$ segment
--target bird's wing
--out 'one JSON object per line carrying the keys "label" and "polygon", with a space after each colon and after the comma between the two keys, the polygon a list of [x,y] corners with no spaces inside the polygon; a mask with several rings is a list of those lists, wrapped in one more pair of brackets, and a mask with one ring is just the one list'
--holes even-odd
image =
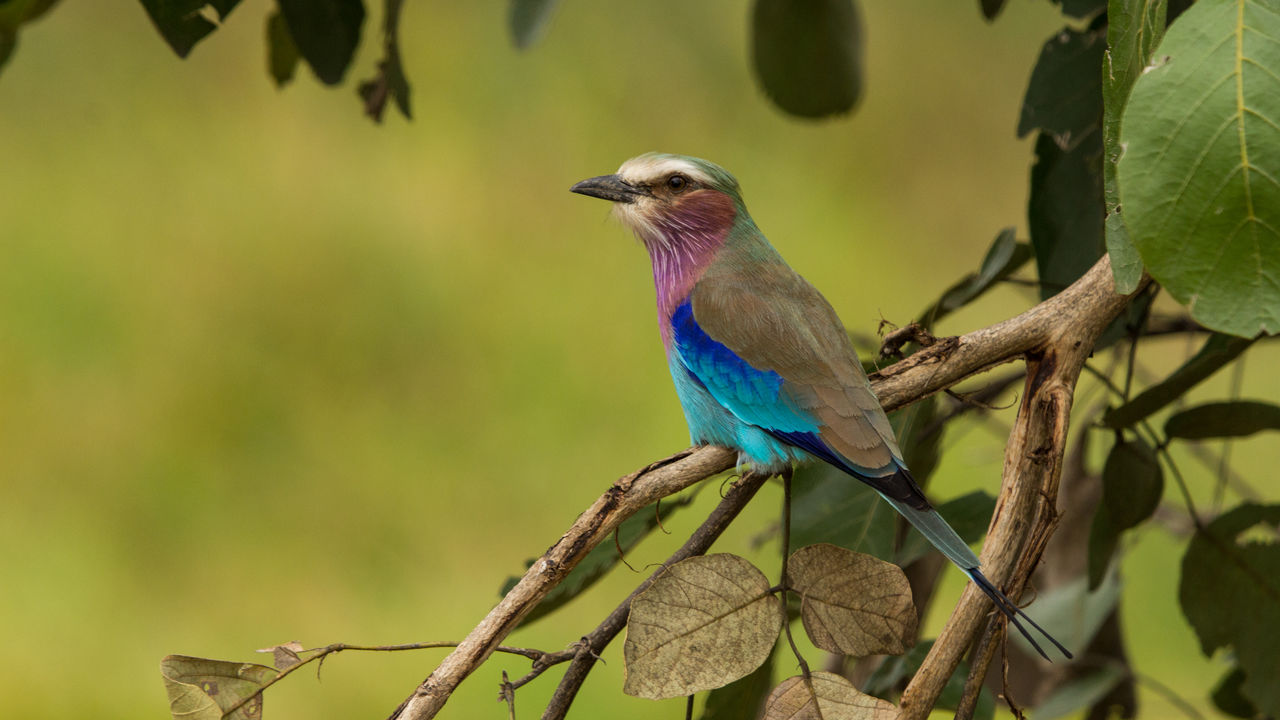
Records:
{"label": "bird's wing", "polygon": [[775,263],[755,263],[750,274],[709,270],[695,286],[688,301],[677,309],[672,319],[674,345],[685,368],[720,403],[740,419],[764,430],[782,441],[802,449],[865,480],[883,494],[925,509],[928,503],[905,469],[890,425],[872,391],[842,324],[824,297],[780,260]]}

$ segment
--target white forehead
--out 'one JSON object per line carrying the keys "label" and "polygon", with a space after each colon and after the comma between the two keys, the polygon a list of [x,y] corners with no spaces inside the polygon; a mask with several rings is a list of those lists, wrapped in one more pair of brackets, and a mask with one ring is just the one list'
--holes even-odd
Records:
{"label": "white forehead", "polygon": [[709,175],[695,164],[685,158],[650,154],[640,156],[624,162],[617,171],[617,175],[627,182],[633,184],[650,184],[660,180],[674,173],[678,173],[703,184],[712,184],[713,180]]}

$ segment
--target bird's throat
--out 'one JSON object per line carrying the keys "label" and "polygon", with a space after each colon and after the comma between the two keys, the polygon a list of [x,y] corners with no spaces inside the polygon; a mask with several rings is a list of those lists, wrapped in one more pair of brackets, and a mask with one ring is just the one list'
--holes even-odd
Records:
{"label": "bird's throat", "polygon": [[675,309],[688,298],[695,284],[727,239],[737,213],[732,199],[720,192],[703,191],[693,193],[659,212],[650,213],[646,222],[631,225],[650,255],[660,320],[664,342],[669,343],[671,336],[670,318]]}

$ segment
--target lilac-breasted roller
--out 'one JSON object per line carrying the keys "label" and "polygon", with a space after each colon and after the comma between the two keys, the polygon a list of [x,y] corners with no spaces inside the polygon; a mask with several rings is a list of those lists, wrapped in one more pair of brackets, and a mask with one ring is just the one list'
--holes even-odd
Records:
{"label": "lilac-breasted roller", "polygon": [[740,465],[750,463],[755,471],[783,472],[799,461],[818,458],[871,486],[981,589],[1042,655],[1046,655],[1020,622],[1020,617],[1043,634],[1068,657],[1072,656],[983,575],[978,558],[930,504],[905,465],[888,420],[871,387],[841,321],[825,298],[786,263],[749,217],[736,178],[712,162],[685,156],[649,153],[625,162],[615,174],[585,179],[572,187],[572,192],[613,201],[615,215],[636,234],[649,253],[656,290],[660,331],[674,382],[694,444],[717,444],[737,450]]}

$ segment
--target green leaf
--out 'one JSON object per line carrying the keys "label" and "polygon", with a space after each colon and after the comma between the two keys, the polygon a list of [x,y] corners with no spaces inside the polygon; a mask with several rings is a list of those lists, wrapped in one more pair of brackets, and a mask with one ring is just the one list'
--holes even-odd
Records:
{"label": "green leaf", "polygon": [[752,20],[753,62],[757,77],[766,95],[785,112],[802,117],[818,118],[851,112],[861,95],[863,64],[863,40],[858,11],[853,0],[756,0]]}
{"label": "green leaf", "polygon": [[910,585],[900,567],[879,559],[824,543],[800,548],[789,558],[787,584],[801,597],[801,616],[805,630],[815,646],[828,651],[858,657],[879,654],[903,654],[916,637],[917,619]]}
{"label": "green leaf", "polygon": [[939,461],[940,447],[945,426],[936,424],[938,416],[938,397],[934,395],[910,406],[890,413],[889,418],[896,438],[898,438],[904,461],[921,487],[926,487]]}
{"label": "green leaf", "polygon": [[1131,528],[1146,520],[1155,510],[1163,493],[1163,476],[1155,451],[1139,438],[1118,442],[1109,454],[1102,473],[1103,492],[1102,503],[1116,527],[1122,530]]}
{"label": "green leaf", "polygon": [[1032,168],[1028,218],[1043,300],[1052,296],[1076,280],[1096,262],[1105,249],[1103,233],[1104,213],[1102,178],[1102,146],[1100,128],[1102,113],[1101,70],[1105,48],[1104,31],[1094,28],[1079,30],[1066,27],[1045,43],[1028,85],[1018,129],[1020,137],[1039,127],[1042,131],[1036,142],[1036,163]]}
{"label": "green leaf", "polygon": [[994,20],[999,15],[1005,4],[1005,0],[979,0],[979,4],[984,18],[989,21]]}
{"label": "green leaf", "polygon": [[1017,242],[1015,228],[1010,227],[1002,230],[987,251],[978,272],[969,274],[944,292],[940,298],[920,315],[922,325],[929,328],[940,319],[978,298],[998,282],[1020,268],[1033,254],[1029,245]]}
{"label": "green leaf", "polygon": [[268,54],[268,71],[278,87],[282,87],[291,81],[294,76],[297,64],[300,57],[299,52],[289,32],[287,24],[279,11],[274,11],[268,17],[266,27]]}
{"label": "green leaf", "polygon": [[341,82],[358,46],[365,14],[365,9],[362,0],[276,0],[287,23],[291,35],[300,53],[323,83],[333,85]]}
{"label": "green leaf", "polygon": [[1242,400],[1210,403],[1193,407],[1175,414],[1166,421],[1164,432],[1170,438],[1195,439],[1238,437],[1248,436],[1263,430],[1280,430],[1280,406],[1265,402]]}
{"label": "green leaf", "polygon": [[1035,716],[1036,720],[1052,720],[1082,709],[1090,707],[1100,701],[1128,675],[1124,667],[1107,664],[1085,674],[1068,680],[1055,689],[1036,709]]}
{"label": "green leaf", "polygon": [[653,700],[683,696],[720,687],[751,673],[768,659],[785,619],[781,601],[771,593],[769,580],[747,560],[727,553],[689,558],[671,566],[632,601],[624,650],[626,673],[624,693]]}
{"label": "green leaf", "polygon": [[[905,566],[930,551],[932,547],[915,529],[909,529],[899,549],[897,539],[898,515],[872,488],[825,463],[799,467],[793,484],[792,545],[801,546],[829,543]],[[908,465],[922,485],[926,484],[936,465],[943,429],[935,427],[937,400],[931,398],[889,415]],[[942,504],[937,508],[966,542],[975,542],[984,535],[994,507],[994,498],[981,491],[976,491]]]}
{"label": "green leaf", "polygon": [[[900,690],[900,685],[917,672],[934,644],[933,638],[917,643],[906,655],[886,658],[865,682],[864,689],[867,693],[877,696],[891,695]],[[945,685],[935,705],[936,709],[956,710],[963,695],[969,668],[967,661],[961,661]],[[973,715],[974,720],[993,720],[995,713],[995,701],[989,689],[982,687]]]}
{"label": "green leaf", "polygon": [[259,693],[266,684],[277,677],[275,669],[261,665],[176,655],[168,655],[161,661],[161,673],[168,694],[171,714],[175,720],[222,720],[224,711],[250,696],[255,697],[226,718],[230,720],[257,720],[262,717],[263,698]]}
{"label": "green leaf", "polygon": [[1171,403],[1185,396],[1186,392],[1238,357],[1254,341],[1221,334],[1212,334],[1198,352],[1163,381],[1148,388],[1125,404],[1106,413],[1102,421],[1106,426],[1117,429],[1130,427]]}
{"label": "green leaf", "polygon": [[16,47],[17,39],[17,32],[8,28],[0,27],[0,69],[6,64],[13,51]]}
{"label": "green leaf", "polygon": [[1211,699],[1215,707],[1224,713],[1233,717],[1251,720],[1259,715],[1257,708],[1249,699],[1242,694],[1242,687],[1246,676],[1239,667],[1232,667],[1211,692]]}
{"label": "green leaf", "polygon": [[[1028,611],[1047,632],[1068,647],[1083,648],[1088,646],[1115,608],[1119,598],[1120,586],[1117,574],[1113,572],[1107,575],[1103,582],[1096,590],[1090,591],[1084,576],[1039,595]],[[1036,652],[1022,635],[1011,633],[1010,638],[1027,654],[1033,656]]]}
{"label": "green leaf", "polygon": [[527,49],[540,39],[544,33],[559,0],[511,0],[508,18],[509,29],[515,46],[521,50]]}
{"label": "green leaf", "polygon": [[1024,99],[1017,133],[1021,138],[1037,128],[1051,135],[1060,149],[1069,151],[1091,134],[1096,132],[1101,118],[1101,74],[1099,70],[1105,49],[1104,34],[1095,29],[1077,30],[1068,26],[1045,43],[1032,73]]}
{"label": "green leaf", "polygon": [[[983,490],[977,490],[943,503],[935,508],[966,543],[973,544],[984,536],[989,525],[996,503],[995,497]],[[931,551],[933,546],[915,529],[911,527],[896,557],[896,563],[905,567]]]}
{"label": "green leaf", "polygon": [[781,682],[768,697],[763,720],[900,720],[901,711],[891,703],[860,692],[844,677],[827,672],[812,672],[808,683],[803,676],[795,676]]}
{"label": "green leaf", "polygon": [[359,84],[357,91],[365,106],[365,114],[380,123],[388,100],[393,100],[405,119],[411,119],[410,87],[405,74],[399,52],[399,20],[404,0],[384,0],[383,23],[383,57],[378,63],[378,74],[373,78]]}
{"label": "green leaf", "polygon": [[765,701],[772,687],[772,676],[775,659],[774,654],[770,654],[769,658],[758,668],[747,676],[709,692],[699,720],[739,720],[759,717]]}
{"label": "green leaf", "polygon": [[1155,451],[1139,438],[1128,441],[1118,440],[1109,453],[1102,474],[1103,494],[1093,518],[1088,545],[1088,586],[1090,590],[1097,588],[1103,581],[1122,532],[1146,520],[1155,511],[1163,492],[1163,474]]}
{"label": "green leaf", "polygon": [[240,0],[141,0],[143,6],[161,35],[179,57],[185,58],[197,43],[218,27],[202,14],[205,7],[212,7],[218,16],[219,22],[225,21],[226,17]]}
{"label": "green leaf", "polygon": [[[652,505],[634,514],[621,523],[616,531],[617,543],[608,541],[599,544],[586,555],[561,583],[554,588],[522,619],[519,627],[524,627],[553,612],[591,587],[622,561],[623,557],[659,526],[659,509],[663,520],[667,519],[677,510],[688,505],[692,499],[688,494],[679,498]],[[510,576],[503,584],[499,594],[505,596],[519,581],[520,577]],[[525,568],[531,567],[534,560],[528,560]]]}
{"label": "green leaf", "polygon": [[1280,43],[1280,0],[1201,0],[1170,26],[1156,53],[1156,61],[1136,81],[1121,126],[1122,155],[1118,171],[1124,217],[1132,240],[1151,274],[1205,326],[1245,338],[1280,329],[1280,185]]}
{"label": "green leaf", "polygon": [[1104,212],[1101,166],[1102,153],[1101,134],[1096,131],[1086,136],[1070,150],[1063,150],[1049,133],[1041,133],[1036,140],[1036,163],[1032,168],[1028,218],[1041,286],[1040,292],[1042,299],[1055,295],[1085,273],[1106,251],[1103,234]]}
{"label": "green leaf", "polygon": [[[1239,667],[1245,676],[1240,689],[1264,715],[1280,716],[1280,684],[1274,680],[1280,676],[1280,655],[1275,650],[1275,639],[1280,636],[1280,543],[1274,542],[1275,534],[1280,527],[1280,505],[1261,505],[1245,503],[1221,515],[1194,535],[1183,559],[1179,595],[1183,611],[1199,638],[1204,655],[1211,656],[1219,648],[1232,646]],[[1256,534],[1247,531],[1261,525],[1272,542],[1258,542]]]}
{"label": "green leaf", "polygon": [[1148,62],[1164,31],[1166,16],[1166,0],[1111,0],[1108,4],[1107,51],[1104,57],[1102,80],[1103,103],[1104,189],[1106,208],[1105,233],[1107,250],[1110,255],[1117,292],[1126,294],[1135,291],[1142,274],[1141,258],[1128,236],[1128,231],[1123,219],[1115,168],[1121,155],[1120,134],[1122,114],[1134,82]]}
{"label": "green leaf", "polygon": [[1085,18],[1091,16],[1100,11],[1106,6],[1106,0],[1054,0],[1060,3],[1063,13],[1068,16],[1076,18]]}
{"label": "green leaf", "polygon": [[797,546],[827,542],[887,560],[894,556],[896,513],[871,487],[824,463],[799,468],[793,483],[793,506],[792,543]]}
{"label": "green leaf", "polygon": [[[1032,167],[1028,219],[1041,287],[1041,299],[1051,297],[1081,277],[1106,252],[1102,119],[1103,113],[1102,76],[1105,44],[1100,18],[1084,30],[1066,28],[1046,43],[1027,89],[1019,133],[1041,128],[1036,144],[1036,164]],[[1148,294],[1132,304],[1102,333],[1095,345],[1096,350],[1115,341],[1144,319],[1152,297]]]}
{"label": "green leaf", "polygon": [[31,22],[45,14],[58,0],[8,0],[0,3],[0,69],[4,66],[16,48],[18,31],[21,25]]}

